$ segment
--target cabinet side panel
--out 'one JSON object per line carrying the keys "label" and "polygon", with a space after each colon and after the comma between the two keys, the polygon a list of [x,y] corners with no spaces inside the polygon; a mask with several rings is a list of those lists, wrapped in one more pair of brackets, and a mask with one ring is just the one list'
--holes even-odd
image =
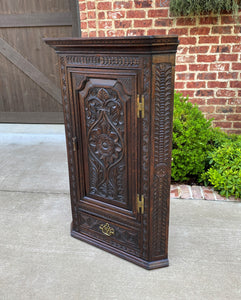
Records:
{"label": "cabinet side panel", "polygon": [[149,221],[150,217],[149,212],[150,206],[149,208],[150,203],[149,198],[150,200],[150,153],[150,123],[151,125],[150,116],[150,105],[151,83],[151,57],[149,55],[143,58],[143,91],[145,103],[144,112],[144,118],[142,119],[141,140],[141,162],[142,166],[141,171],[141,191],[143,195],[145,200],[144,205],[144,213],[142,221],[143,230],[142,228],[143,242],[143,252],[142,254],[144,259],[149,259]]}
{"label": "cabinet side panel", "polygon": [[151,160],[152,170],[150,175],[151,177],[151,238],[150,243],[151,259],[154,260],[167,258],[168,236],[169,212],[170,190],[171,168],[172,133],[173,103],[174,79],[174,68],[171,63],[159,63],[153,64],[152,71],[153,80],[152,83],[152,111],[153,115],[152,120],[152,156]]}
{"label": "cabinet side panel", "polygon": [[61,85],[63,105],[64,115],[65,127],[66,143],[68,158],[69,177],[71,202],[73,221],[73,227],[76,227],[77,217],[77,204],[76,206],[78,195],[77,197],[77,192],[76,171],[75,160],[72,141],[73,134],[72,113],[71,109],[69,93],[68,88],[68,81],[66,67],[65,56],[59,56],[59,68]]}

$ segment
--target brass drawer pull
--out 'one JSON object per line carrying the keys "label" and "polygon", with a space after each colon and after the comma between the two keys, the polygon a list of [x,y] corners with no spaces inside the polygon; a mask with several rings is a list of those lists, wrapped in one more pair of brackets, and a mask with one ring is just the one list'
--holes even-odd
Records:
{"label": "brass drawer pull", "polygon": [[108,236],[114,235],[115,232],[113,228],[110,227],[108,223],[104,224],[106,225],[102,224],[98,227],[101,229],[102,233]]}

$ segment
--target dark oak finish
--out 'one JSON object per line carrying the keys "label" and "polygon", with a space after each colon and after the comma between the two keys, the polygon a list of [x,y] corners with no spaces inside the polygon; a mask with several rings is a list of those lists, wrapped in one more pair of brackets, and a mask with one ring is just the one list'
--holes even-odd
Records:
{"label": "dark oak finish", "polygon": [[149,36],[143,37],[64,39],[45,39],[46,43],[54,48],[59,56],[60,72],[65,120],[68,155],[73,222],[71,234],[75,237],[128,260],[147,269],[153,269],[168,266],[168,234],[172,131],[174,76],[175,55],[178,42],[177,36]]}

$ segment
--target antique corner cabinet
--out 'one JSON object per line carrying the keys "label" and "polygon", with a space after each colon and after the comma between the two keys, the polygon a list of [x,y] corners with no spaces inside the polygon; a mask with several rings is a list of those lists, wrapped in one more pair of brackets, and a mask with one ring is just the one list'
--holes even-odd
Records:
{"label": "antique corner cabinet", "polygon": [[73,237],[82,240],[145,268],[152,269],[168,266],[168,235],[172,134],[172,124],[175,56],[178,43],[178,36],[146,36],[142,37],[45,39],[46,43],[55,49],[59,57],[68,157],[71,199],[73,220],[71,233]]}

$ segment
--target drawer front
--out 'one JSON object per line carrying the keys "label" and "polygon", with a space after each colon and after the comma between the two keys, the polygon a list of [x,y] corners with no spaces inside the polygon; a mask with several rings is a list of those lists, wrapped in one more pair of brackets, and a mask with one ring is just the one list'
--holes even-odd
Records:
{"label": "drawer front", "polygon": [[102,242],[106,243],[120,250],[125,251],[136,256],[140,256],[140,235],[138,231],[115,223],[106,219],[97,217],[80,211],[78,214],[79,233],[87,235]]}

